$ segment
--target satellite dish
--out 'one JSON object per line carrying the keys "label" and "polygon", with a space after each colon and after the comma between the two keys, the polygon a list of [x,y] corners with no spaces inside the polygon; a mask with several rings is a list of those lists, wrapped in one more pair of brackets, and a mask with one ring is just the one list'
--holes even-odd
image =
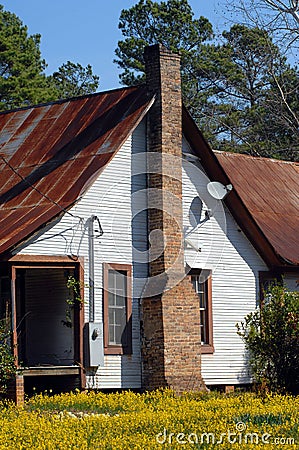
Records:
{"label": "satellite dish", "polygon": [[207,184],[207,189],[210,195],[214,198],[218,200],[223,200],[229,193],[232,189],[233,188],[231,184],[225,186],[221,183],[216,181],[214,181]]}

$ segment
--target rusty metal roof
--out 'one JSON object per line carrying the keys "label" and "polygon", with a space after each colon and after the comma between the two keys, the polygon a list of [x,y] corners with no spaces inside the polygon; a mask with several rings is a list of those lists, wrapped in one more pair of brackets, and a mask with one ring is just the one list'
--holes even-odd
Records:
{"label": "rusty metal roof", "polygon": [[276,253],[286,262],[293,264],[299,264],[299,235],[298,231],[299,205],[299,164],[295,163],[224,152],[216,152],[216,156],[221,165],[241,200]]}
{"label": "rusty metal roof", "polygon": [[[0,254],[10,250],[71,207],[90,186],[145,115],[153,102],[147,95],[145,87],[119,89],[83,97],[13,111],[0,114]],[[186,109],[183,108],[183,126],[185,135],[198,155],[210,179],[233,184],[234,188],[226,200],[229,209],[248,237],[268,264],[273,266],[299,263],[298,205],[299,200],[298,164],[230,153],[213,153]]]}
{"label": "rusty metal roof", "polygon": [[152,102],[146,94],[145,87],[125,88],[39,106],[17,110],[0,114],[0,253],[10,250],[17,244],[23,241],[43,226],[70,208],[74,203],[90,186],[93,180],[104,168],[145,115]]}
{"label": "rusty metal roof", "polygon": [[195,153],[199,156],[204,169],[211,181],[218,181],[226,185],[230,182],[234,188],[225,200],[226,205],[242,230],[269,267],[273,269],[280,268],[292,268],[299,265],[299,237],[298,228],[299,190],[298,163],[287,162],[232,153],[220,152],[213,152],[187,110],[183,107],[183,127],[185,135]]}

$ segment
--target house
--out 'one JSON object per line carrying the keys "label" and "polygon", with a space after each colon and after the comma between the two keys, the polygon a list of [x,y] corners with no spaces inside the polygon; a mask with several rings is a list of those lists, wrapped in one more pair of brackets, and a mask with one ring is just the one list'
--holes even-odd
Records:
{"label": "house", "polygon": [[11,320],[13,349],[20,371],[12,387],[17,401],[35,385],[55,386],[61,389],[86,388],[109,389],[152,389],[168,385],[178,391],[203,389],[207,387],[244,385],[250,382],[243,343],[237,335],[235,324],[256,307],[263,285],[272,279],[283,277],[290,289],[296,289],[299,272],[298,202],[299,197],[298,164],[212,151],[181,101],[180,58],[159,45],[147,47],[145,54],[147,86],[131,87],[0,113],[1,144],[0,159],[0,271],[1,316]]}

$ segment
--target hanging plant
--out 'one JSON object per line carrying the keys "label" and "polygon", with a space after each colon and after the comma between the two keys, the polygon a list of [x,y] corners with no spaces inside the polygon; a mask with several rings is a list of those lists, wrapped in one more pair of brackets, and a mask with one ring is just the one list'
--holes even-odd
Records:
{"label": "hanging plant", "polygon": [[67,280],[67,284],[66,285],[69,290],[70,295],[69,296],[66,300],[67,307],[66,310],[66,315],[65,320],[62,320],[63,325],[69,328],[72,328],[72,321],[73,311],[75,307],[76,304],[83,304],[83,300],[81,296],[81,288],[82,286],[80,282],[74,276],[70,275],[69,275]]}

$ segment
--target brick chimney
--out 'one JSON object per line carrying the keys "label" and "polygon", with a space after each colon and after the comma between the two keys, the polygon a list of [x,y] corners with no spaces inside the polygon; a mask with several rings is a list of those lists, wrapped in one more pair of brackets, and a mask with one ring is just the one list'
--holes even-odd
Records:
{"label": "brick chimney", "polygon": [[159,44],[145,48],[146,83],[149,94],[155,96],[155,102],[148,114],[148,203],[149,207],[148,222],[150,245],[149,280],[142,303],[142,335],[143,387],[148,390],[162,387],[170,387],[179,392],[187,390],[201,390],[205,388],[201,375],[201,365],[200,320],[199,299],[193,287],[190,277],[185,275],[183,229],[182,190],[182,102],[180,68],[180,57]]}

